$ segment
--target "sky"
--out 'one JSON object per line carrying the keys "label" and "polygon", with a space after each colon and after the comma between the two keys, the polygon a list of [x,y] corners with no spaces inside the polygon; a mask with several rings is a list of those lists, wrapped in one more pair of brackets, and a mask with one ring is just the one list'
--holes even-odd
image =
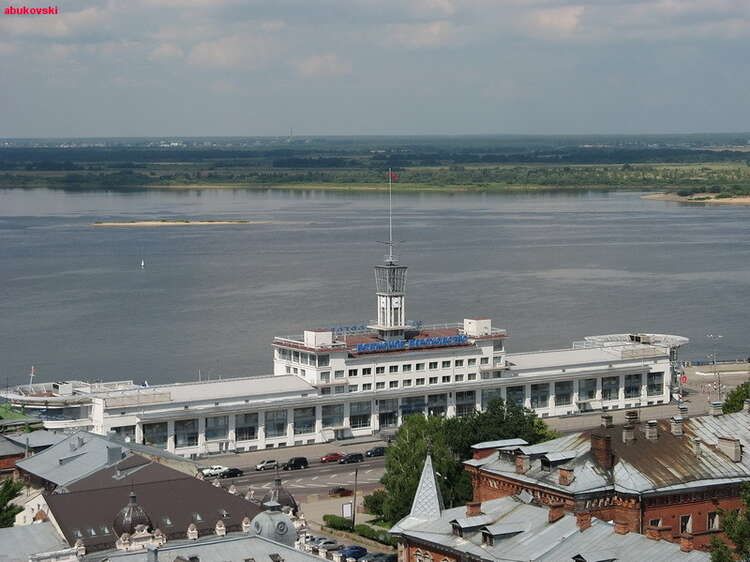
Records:
{"label": "sky", "polygon": [[[750,2],[742,0],[55,0],[59,15],[0,15],[0,137],[207,136],[297,135],[534,134],[732,132],[750,130]],[[2,1],[0,7],[45,7],[41,0]]]}

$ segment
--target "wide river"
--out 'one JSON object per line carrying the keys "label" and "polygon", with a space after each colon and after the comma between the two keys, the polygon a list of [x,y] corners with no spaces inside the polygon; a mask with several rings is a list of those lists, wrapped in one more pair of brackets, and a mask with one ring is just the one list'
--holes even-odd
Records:
{"label": "wide river", "polygon": [[[274,335],[300,334],[306,328],[364,324],[376,314],[372,265],[382,261],[384,249],[377,241],[387,239],[387,193],[229,190],[75,193],[41,190],[0,190],[0,385],[27,382],[31,365],[35,365],[37,382],[77,377],[86,380],[132,379],[157,383],[209,378],[271,373]],[[495,326],[510,329],[509,352],[565,347],[585,335],[637,331],[681,334],[692,339],[680,357],[705,360],[715,347],[706,334],[722,334],[717,347],[720,359],[750,356],[750,207],[685,205],[639,198],[639,193],[589,193],[571,194],[395,194],[394,228],[402,263],[409,266],[407,317],[427,323],[453,322],[474,316],[490,316]],[[274,221],[270,224],[227,226],[134,227],[92,227],[92,221],[130,221],[142,219]]]}

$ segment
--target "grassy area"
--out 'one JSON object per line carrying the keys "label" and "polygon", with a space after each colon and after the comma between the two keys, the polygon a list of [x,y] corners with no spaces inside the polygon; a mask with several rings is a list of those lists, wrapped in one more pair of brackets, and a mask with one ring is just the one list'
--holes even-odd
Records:
{"label": "grassy area", "polygon": [[0,420],[9,420],[24,419],[28,417],[28,416],[19,411],[15,410],[8,404],[2,404],[0,407]]}

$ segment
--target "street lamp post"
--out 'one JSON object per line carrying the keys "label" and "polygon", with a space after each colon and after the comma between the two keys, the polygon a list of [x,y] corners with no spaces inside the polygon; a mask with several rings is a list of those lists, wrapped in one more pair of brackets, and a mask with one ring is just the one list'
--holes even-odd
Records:
{"label": "street lamp post", "polygon": [[718,396],[718,400],[721,401],[722,399],[722,394],[720,372],[719,374],[717,359],[717,350],[718,344],[723,336],[719,334],[707,334],[707,338],[713,341],[713,358],[714,368],[715,382],[717,389]]}

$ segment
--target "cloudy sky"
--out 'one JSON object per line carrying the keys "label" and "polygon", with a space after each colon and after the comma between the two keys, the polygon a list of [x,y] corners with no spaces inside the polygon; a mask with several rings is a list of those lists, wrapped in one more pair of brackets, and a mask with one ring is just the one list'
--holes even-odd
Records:
{"label": "cloudy sky", "polygon": [[[285,135],[292,126],[296,134],[627,133],[750,131],[750,4],[749,0],[235,0],[51,0],[60,8],[59,16],[0,15],[0,137],[77,136]],[[36,0],[2,1],[6,5],[37,7]]]}

